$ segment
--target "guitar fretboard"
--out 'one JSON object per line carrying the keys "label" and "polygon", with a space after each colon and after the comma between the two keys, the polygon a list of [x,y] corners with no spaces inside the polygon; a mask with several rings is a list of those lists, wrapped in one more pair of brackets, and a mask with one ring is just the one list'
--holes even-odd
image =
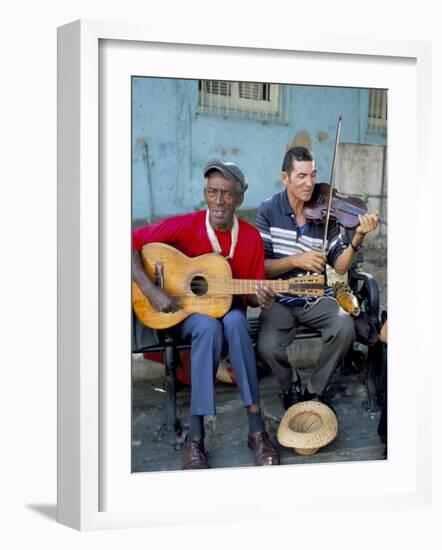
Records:
{"label": "guitar fretboard", "polygon": [[229,281],[213,279],[211,279],[210,284],[211,294],[230,294],[234,295],[245,294],[254,294],[257,287],[266,287],[271,288],[275,293],[286,292],[296,294],[297,290],[301,294],[305,293],[305,289],[322,289],[324,286],[314,281],[303,280],[302,282],[296,283],[283,280],[260,280],[238,279],[233,279]]}

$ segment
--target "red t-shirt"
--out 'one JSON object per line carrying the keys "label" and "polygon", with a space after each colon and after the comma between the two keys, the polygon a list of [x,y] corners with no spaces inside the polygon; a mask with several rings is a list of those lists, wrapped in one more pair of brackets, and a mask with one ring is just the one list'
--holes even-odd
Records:
{"label": "red t-shirt", "polygon": [[[133,230],[132,237],[132,248],[139,251],[145,243],[158,242],[171,244],[187,256],[194,257],[213,252],[207,233],[205,224],[206,210],[193,213],[176,216],[148,226],[143,226]],[[265,279],[264,262],[264,252],[262,239],[257,229],[245,221],[238,219],[239,225],[238,240],[233,259],[228,260],[232,270],[233,277],[239,279]],[[231,231],[215,231],[223,256],[228,256],[231,244]]]}

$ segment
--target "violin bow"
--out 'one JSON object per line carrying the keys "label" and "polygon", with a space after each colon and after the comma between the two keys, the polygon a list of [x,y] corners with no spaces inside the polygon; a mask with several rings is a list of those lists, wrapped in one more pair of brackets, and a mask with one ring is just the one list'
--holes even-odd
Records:
{"label": "violin bow", "polygon": [[332,164],[331,170],[330,181],[330,189],[326,215],[325,222],[323,241],[322,246],[322,250],[325,255],[326,252],[326,243],[328,234],[328,230],[330,214],[332,198],[332,193],[334,181],[335,167],[336,165],[337,151],[339,143],[339,138],[342,118],[340,115],[337,124],[335,142]]}

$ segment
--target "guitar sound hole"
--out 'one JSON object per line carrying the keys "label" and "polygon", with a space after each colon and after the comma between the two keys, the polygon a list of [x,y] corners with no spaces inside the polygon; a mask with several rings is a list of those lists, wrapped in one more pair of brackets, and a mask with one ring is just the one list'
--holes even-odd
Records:
{"label": "guitar sound hole", "polygon": [[208,291],[208,284],[205,278],[201,276],[197,276],[192,279],[190,286],[191,291],[197,296],[201,296],[205,295]]}

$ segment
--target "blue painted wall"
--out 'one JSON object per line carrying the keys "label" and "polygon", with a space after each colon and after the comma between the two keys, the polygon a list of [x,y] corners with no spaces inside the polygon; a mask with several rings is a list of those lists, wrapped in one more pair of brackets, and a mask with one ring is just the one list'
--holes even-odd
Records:
{"label": "blue painted wall", "polygon": [[331,87],[292,86],[290,92],[288,124],[266,122],[250,119],[198,113],[198,80],[144,78],[133,78],[132,87],[132,165],[133,219],[139,219],[188,212],[201,207],[203,183],[202,169],[207,159],[215,157],[234,161],[246,174],[250,182],[243,208],[256,208],[261,201],[281,189],[280,174],[282,160],[286,150],[296,139],[310,145],[316,157],[319,181],[329,181],[337,118],[342,115],[341,143],[386,144],[386,136],[366,133],[369,90]]}

